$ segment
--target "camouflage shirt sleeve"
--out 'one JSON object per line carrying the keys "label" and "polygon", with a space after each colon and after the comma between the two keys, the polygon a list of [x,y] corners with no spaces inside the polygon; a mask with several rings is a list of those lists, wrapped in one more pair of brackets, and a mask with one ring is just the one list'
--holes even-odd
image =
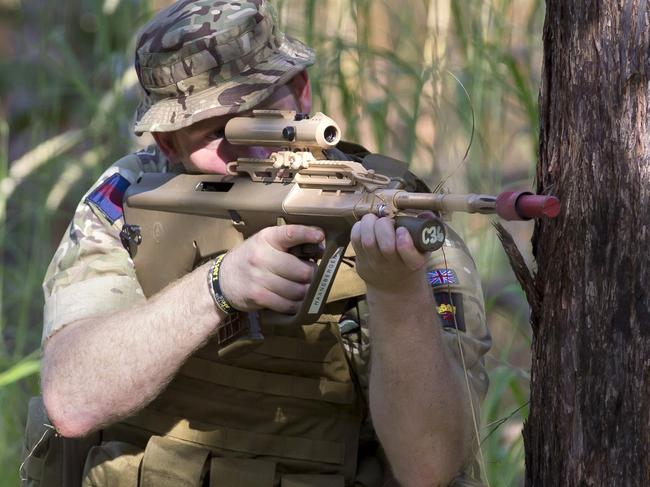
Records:
{"label": "camouflage shirt sleeve", "polygon": [[87,198],[109,178],[117,174],[129,184],[133,182],[144,172],[164,172],[168,162],[154,149],[150,149],[120,159],[106,171],[84,196],[76,209],[74,216],[55,253],[46,273],[43,284],[45,301],[42,343],[68,323],[124,309],[146,300],[136,276],[133,262],[122,245],[119,235],[124,220],[120,217],[113,221]]}

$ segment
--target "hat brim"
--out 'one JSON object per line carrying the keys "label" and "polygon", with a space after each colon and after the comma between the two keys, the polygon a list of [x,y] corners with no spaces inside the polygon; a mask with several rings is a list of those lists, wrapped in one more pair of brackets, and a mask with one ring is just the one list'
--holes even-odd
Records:
{"label": "hat brim", "polygon": [[165,132],[174,131],[208,118],[243,112],[254,108],[271,95],[276,89],[285,84],[296,75],[314,63],[314,53],[302,43],[286,35],[278,50],[270,51],[268,56],[252,68],[247,69],[230,79],[190,95],[166,99],[152,103],[146,96],[137,108],[134,131],[138,136],[145,132]]}

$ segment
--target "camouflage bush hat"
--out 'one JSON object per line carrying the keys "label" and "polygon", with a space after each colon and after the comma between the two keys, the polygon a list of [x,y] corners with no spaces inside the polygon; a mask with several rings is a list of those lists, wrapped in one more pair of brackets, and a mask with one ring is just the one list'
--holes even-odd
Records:
{"label": "camouflage bush hat", "polygon": [[136,113],[134,133],[173,131],[207,118],[245,111],[254,107],[298,73],[315,62],[314,52],[302,43],[280,32],[276,25],[274,8],[265,0],[224,1],[220,0],[181,0],[161,11],[141,30],[137,40],[135,66],[144,94]]}

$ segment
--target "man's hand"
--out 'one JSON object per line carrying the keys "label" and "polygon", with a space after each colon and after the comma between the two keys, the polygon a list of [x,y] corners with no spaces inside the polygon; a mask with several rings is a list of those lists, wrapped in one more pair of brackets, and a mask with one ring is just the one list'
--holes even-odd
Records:
{"label": "man's hand", "polygon": [[351,234],[351,241],[357,257],[356,268],[359,275],[369,286],[383,290],[398,289],[414,277],[424,266],[427,260],[427,254],[420,253],[415,247],[408,231],[402,227],[395,229],[393,220],[385,217],[379,218],[372,214],[367,214],[353,226]]}
{"label": "man's hand", "polygon": [[307,243],[318,244],[324,240],[324,232],[318,228],[299,225],[285,225],[265,228],[230,251],[223,260],[221,274],[221,287],[225,297],[233,307],[241,311],[252,311],[262,309],[269,309],[283,313],[292,314],[297,312],[306,294],[315,270],[314,264],[303,261],[287,252],[290,248]]}

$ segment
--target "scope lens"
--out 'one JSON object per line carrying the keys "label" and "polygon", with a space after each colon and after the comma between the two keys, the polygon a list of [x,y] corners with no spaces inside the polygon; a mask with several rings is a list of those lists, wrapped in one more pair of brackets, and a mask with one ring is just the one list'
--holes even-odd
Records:
{"label": "scope lens", "polygon": [[331,143],[335,142],[338,135],[338,131],[336,127],[334,126],[328,126],[324,131],[324,137],[327,142]]}

